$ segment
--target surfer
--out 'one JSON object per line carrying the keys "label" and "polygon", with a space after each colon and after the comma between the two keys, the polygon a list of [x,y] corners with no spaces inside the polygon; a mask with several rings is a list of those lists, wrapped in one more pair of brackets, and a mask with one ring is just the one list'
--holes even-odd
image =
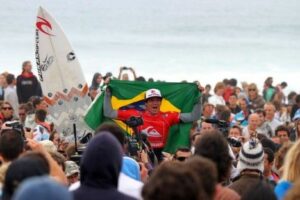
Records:
{"label": "surfer", "polygon": [[146,91],[145,98],[145,111],[139,111],[135,109],[121,110],[113,110],[111,102],[111,93],[109,89],[107,89],[105,94],[104,103],[104,115],[109,118],[125,121],[132,117],[139,117],[143,119],[143,124],[138,127],[140,132],[146,133],[149,141],[157,157],[161,162],[162,158],[162,151],[166,144],[169,132],[171,126],[182,122],[187,123],[195,121],[199,119],[201,115],[201,101],[194,105],[194,107],[191,113],[169,112],[161,112],[160,109],[163,97],[158,89],[150,89]]}

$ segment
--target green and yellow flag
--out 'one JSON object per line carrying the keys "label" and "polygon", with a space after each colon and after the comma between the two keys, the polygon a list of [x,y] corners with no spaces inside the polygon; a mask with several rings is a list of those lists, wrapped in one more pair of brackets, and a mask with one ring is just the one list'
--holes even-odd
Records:
{"label": "green and yellow flag", "polygon": [[[162,112],[172,111],[186,113],[192,111],[194,105],[200,97],[200,94],[196,84],[188,83],[176,83],[154,82],[123,81],[117,80],[112,80],[109,85],[112,93],[112,98],[111,98],[113,109],[125,109],[134,108],[140,110],[144,110],[144,103],[145,91],[152,88],[159,89],[163,97],[161,108]],[[189,131],[191,127],[191,123],[182,123],[171,127],[167,144],[164,150],[165,151],[173,153],[179,146],[189,146]],[[103,116],[103,108],[104,94],[95,99],[85,116],[85,121],[94,131],[102,122],[110,120]],[[122,121],[116,120],[112,120],[116,123],[129,134],[132,134],[132,130],[125,125]]]}

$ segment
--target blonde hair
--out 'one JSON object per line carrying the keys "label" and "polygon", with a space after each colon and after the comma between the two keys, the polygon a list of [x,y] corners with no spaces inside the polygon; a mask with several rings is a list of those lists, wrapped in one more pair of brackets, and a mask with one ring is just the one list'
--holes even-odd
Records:
{"label": "blonde hair", "polygon": [[220,82],[216,83],[216,84],[214,88],[214,91],[216,94],[217,90],[222,89],[226,88],[225,87],[225,84],[223,82]]}
{"label": "blonde hair", "polygon": [[282,179],[287,181],[294,182],[298,179],[300,178],[300,167],[299,169],[300,163],[300,140],[299,140],[295,143],[294,143],[292,147],[288,151],[284,161],[283,168],[283,172]]}
{"label": "blonde hair", "polygon": [[249,90],[249,88],[254,88],[257,94],[259,92],[256,84],[254,83],[250,83],[252,84],[249,84],[247,89]]}

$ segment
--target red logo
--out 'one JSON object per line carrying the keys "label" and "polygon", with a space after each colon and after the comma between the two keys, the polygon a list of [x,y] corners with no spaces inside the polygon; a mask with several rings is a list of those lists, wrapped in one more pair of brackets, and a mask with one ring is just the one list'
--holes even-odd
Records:
{"label": "red logo", "polygon": [[52,27],[50,23],[45,19],[41,17],[36,17],[42,21],[38,21],[36,24],[37,29],[44,33],[45,34],[50,36],[54,36],[53,34],[49,33],[42,28],[45,26],[51,30],[52,30]]}

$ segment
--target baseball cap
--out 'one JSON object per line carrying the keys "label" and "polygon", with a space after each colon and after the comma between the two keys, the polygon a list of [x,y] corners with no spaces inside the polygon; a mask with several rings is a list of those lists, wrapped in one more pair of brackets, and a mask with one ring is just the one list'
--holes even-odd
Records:
{"label": "baseball cap", "polygon": [[154,98],[152,97],[157,97],[162,98],[161,92],[157,89],[150,89],[146,91],[145,99]]}
{"label": "baseball cap", "polygon": [[65,173],[67,177],[72,175],[76,173],[79,173],[79,166],[73,161],[65,161]]}

